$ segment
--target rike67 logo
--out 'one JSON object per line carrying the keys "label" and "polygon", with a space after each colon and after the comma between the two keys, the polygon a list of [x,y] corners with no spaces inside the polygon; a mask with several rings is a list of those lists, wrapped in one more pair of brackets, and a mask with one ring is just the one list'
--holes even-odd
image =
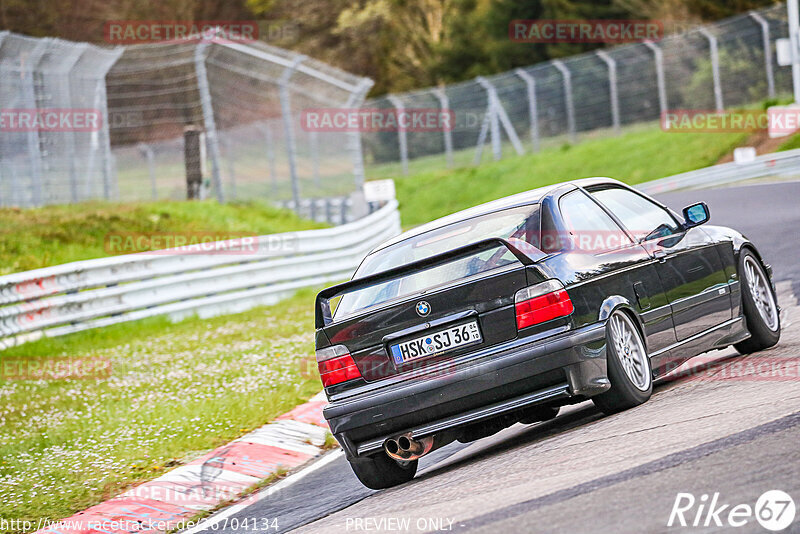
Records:
{"label": "rike67 logo", "polygon": [[734,504],[724,502],[719,492],[701,495],[699,499],[690,493],[677,493],[667,525],[669,527],[730,527],[737,528],[750,525],[752,530],[753,520],[769,531],[777,532],[785,530],[793,523],[796,513],[796,506],[790,495],[780,490],[770,490],[762,494],[757,500],[754,506],[746,503]]}

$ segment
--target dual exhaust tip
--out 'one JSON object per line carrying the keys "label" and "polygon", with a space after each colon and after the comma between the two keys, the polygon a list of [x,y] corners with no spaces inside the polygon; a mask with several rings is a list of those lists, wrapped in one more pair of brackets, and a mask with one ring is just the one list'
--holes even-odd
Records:
{"label": "dual exhaust tip", "polygon": [[384,450],[388,456],[398,461],[413,461],[453,441],[456,436],[445,433],[433,435],[420,438],[414,438],[410,432],[396,437],[387,439],[384,443]]}

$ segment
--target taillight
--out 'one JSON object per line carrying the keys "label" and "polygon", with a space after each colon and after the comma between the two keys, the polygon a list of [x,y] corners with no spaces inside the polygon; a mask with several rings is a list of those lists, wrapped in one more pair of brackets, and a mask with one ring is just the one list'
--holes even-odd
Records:
{"label": "taillight", "polygon": [[342,345],[337,345],[321,349],[316,351],[316,357],[321,378],[324,387],[330,386],[354,379],[361,378],[361,374],[359,370],[346,347]]}
{"label": "taillight", "polygon": [[574,310],[572,303],[562,283],[552,279],[518,291],[515,296],[516,317],[518,330],[558,318],[570,315]]}

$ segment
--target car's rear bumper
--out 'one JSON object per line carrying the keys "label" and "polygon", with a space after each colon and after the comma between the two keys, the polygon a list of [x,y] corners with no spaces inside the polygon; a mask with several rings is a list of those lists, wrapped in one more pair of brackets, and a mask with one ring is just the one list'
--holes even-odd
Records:
{"label": "car's rear bumper", "polygon": [[533,341],[522,338],[484,349],[468,362],[429,377],[421,376],[351,398],[334,401],[324,409],[324,415],[349,458],[378,451],[386,438],[409,432],[419,437],[467,425],[505,413],[517,411],[536,404],[568,401],[570,397],[587,398],[607,390],[610,386],[607,376],[605,353],[605,328],[603,323],[597,323],[580,329]]}

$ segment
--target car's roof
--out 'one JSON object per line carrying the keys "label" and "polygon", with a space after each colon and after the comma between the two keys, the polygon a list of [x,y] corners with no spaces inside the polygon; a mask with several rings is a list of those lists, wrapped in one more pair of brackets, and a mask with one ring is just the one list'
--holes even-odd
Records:
{"label": "car's roof", "polygon": [[552,191],[571,185],[578,187],[586,187],[602,183],[608,183],[621,184],[621,182],[608,178],[587,178],[577,180],[558,183],[527,191],[492,201],[440,218],[407,231],[379,245],[371,253],[376,252],[399,242],[445,226],[474,218],[483,215],[516,207],[538,203]]}

